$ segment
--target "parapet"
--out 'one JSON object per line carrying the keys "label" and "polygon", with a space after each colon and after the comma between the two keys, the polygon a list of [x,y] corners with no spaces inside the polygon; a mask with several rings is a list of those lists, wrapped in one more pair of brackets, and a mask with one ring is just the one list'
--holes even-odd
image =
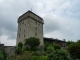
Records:
{"label": "parapet", "polygon": [[18,18],[18,23],[26,19],[27,18],[31,18],[43,24],[44,24],[44,23],[43,19],[31,11],[30,10],[28,11],[22,15]]}

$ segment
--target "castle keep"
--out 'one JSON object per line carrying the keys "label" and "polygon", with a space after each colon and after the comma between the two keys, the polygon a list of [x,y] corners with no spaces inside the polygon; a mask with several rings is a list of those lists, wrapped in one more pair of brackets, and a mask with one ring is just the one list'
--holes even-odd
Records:
{"label": "castle keep", "polygon": [[[22,42],[24,45],[25,39],[32,37],[35,37],[40,39],[40,45],[44,45],[45,42],[49,42],[54,44],[58,44],[62,47],[64,47],[62,48],[66,47],[66,42],[64,39],[63,41],[58,39],[49,38],[45,37],[43,37],[43,26],[44,22],[43,19],[31,11],[28,11],[19,17],[17,23],[18,21],[18,27],[17,36],[17,40],[16,45],[20,42]],[[10,56],[15,53],[16,46],[5,46],[4,44],[0,44],[0,50],[4,49],[6,52],[8,57],[9,56]]]}
{"label": "castle keep", "polygon": [[44,25],[43,19],[31,11],[30,10],[28,11],[22,15],[18,18],[18,29],[17,36],[17,40],[16,44],[18,44],[20,42],[24,43],[26,41],[24,40],[31,37],[35,37],[40,39],[40,45],[43,45],[44,41],[43,43],[43,23]]}

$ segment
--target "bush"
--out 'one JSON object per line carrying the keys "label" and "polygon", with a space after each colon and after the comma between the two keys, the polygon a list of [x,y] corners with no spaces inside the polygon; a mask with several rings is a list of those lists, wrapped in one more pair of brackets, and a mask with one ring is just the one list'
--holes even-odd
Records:
{"label": "bush", "polygon": [[32,52],[32,55],[35,56],[40,56],[40,53],[36,51],[37,52]]}
{"label": "bush", "polygon": [[52,46],[48,46],[47,49],[47,53],[51,53],[55,51],[54,47]]}
{"label": "bush", "polygon": [[19,47],[17,47],[15,51],[15,53],[19,55],[20,54],[22,53],[22,49]]}
{"label": "bush", "polygon": [[25,53],[24,51],[22,55],[18,55],[20,56],[16,59],[18,60],[31,60],[32,55],[31,54],[29,51],[25,51]]}
{"label": "bush", "polygon": [[39,56],[32,56],[32,60],[40,60]]}
{"label": "bush", "polygon": [[71,56],[74,58],[80,59],[80,45],[79,41],[75,43],[69,45],[67,49]]}
{"label": "bush", "polygon": [[61,46],[58,44],[54,44],[55,51],[57,49],[61,49]]}
{"label": "bush", "polygon": [[47,60],[47,56],[40,56],[40,60]]}
{"label": "bush", "polygon": [[9,57],[8,56],[7,60],[16,60],[15,56],[16,57],[17,56],[13,55]]}
{"label": "bush", "polygon": [[0,49],[0,60],[4,60],[4,57],[2,51]]}
{"label": "bush", "polygon": [[38,50],[36,46],[35,45],[32,49],[32,51],[37,51]]}
{"label": "bush", "polygon": [[56,50],[56,51],[48,55],[48,60],[70,60],[70,57],[68,53],[66,52],[68,51],[62,50]]}
{"label": "bush", "polygon": [[22,42],[19,42],[18,45],[18,47],[22,48],[23,45]]}
{"label": "bush", "polygon": [[29,37],[31,38],[26,39],[25,44],[26,45],[30,46],[30,50],[32,51],[33,47],[35,47],[39,46],[40,42],[38,38],[33,37]]}
{"label": "bush", "polygon": [[30,47],[39,46],[40,42],[38,38],[32,37],[31,37],[27,39],[26,40],[25,44],[28,44]]}
{"label": "bush", "polygon": [[23,48],[23,52],[26,51],[30,51],[30,48],[28,46],[24,46]]}

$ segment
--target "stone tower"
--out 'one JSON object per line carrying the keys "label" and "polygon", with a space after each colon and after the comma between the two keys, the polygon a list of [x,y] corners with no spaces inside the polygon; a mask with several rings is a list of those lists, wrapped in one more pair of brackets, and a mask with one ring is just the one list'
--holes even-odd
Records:
{"label": "stone tower", "polygon": [[18,18],[18,26],[17,39],[17,43],[15,44],[18,44],[20,42],[24,43],[26,38],[35,37],[40,39],[40,45],[43,45],[44,41],[43,43],[43,26],[44,22],[43,19],[31,11],[30,10],[28,11],[22,15]]}

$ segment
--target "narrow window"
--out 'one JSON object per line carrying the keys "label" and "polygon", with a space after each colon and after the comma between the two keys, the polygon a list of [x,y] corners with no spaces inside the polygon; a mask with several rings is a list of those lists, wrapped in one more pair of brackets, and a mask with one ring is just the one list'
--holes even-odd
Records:
{"label": "narrow window", "polygon": [[21,27],[20,30],[21,32]]}
{"label": "narrow window", "polygon": [[24,36],[25,38],[25,33]]}
{"label": "narrow window", "polygon": [[35,33],[35,36],[37,36],[37,33]]}

